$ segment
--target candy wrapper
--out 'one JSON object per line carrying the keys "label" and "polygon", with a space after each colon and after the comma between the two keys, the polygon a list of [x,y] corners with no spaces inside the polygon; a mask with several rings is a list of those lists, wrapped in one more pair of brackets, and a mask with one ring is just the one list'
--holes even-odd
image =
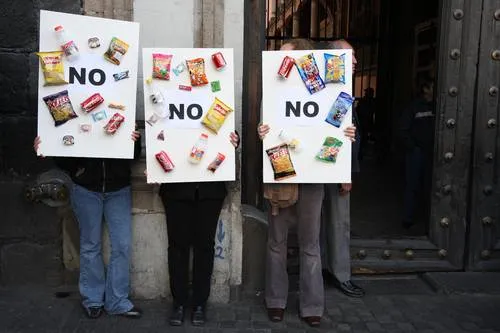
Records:
{"label": "candy wrapper", "polygon": [[114,79],[115,81],[119,81],[124,79],[129,78],[129,70],[127,70],[122,72],[113,74]]}
{"label": "candy wrapper", "polygon": [[343,144],[342,141],[339,140],[333,137],[326,137],[322,147],[316,156],[317,159],[322,161],[335,163],[336,161],[337,156]]}
{"label": "candy wrapper", "polygon": [[221,153],[218,153],[215,159],[208,165],[207,170],[211,171],[212,173],[216,173],[215,172],[225,159],[225,155]]}
{"label": "candy wrapper", "polygon": [[99,93],[95,93],[88,98],[80,104],[82,110],[88,113],[92,111],[98,107],[98,106],[104,102],[103,98]]}
{"label": "candy wrapper", "polygon": [[221,90],[221,88],[220,81],[218,80],[216,81],[212,81],[211,84],[211,88],[212,92],[217,92]]}
{"label": "candy wrapper", "polygon": [[126,107],[125,106],[125,105],[117,103],[112,102],[108,104],[108,107],[113,109],[117,109],[123,111],[124,111]]}
{"label": "candy wrapper", "polygon": [[266,150],[266,152],[272,165],[274,173],[274,180],[283,180],[297,175],[292,163],[287,143]]}
{"label": "candy wrapper", "polygon": [[325,83],[339,83],[346,84],[345,69],[345,59],[346,55],[344,54],[340,56],[328,54],[324,53],[325,63]]}
{"label": "candy wrapper", "polygon": [[89,48],[96,48],[100,47],[100,41],[98,37],[92,37],[88,39],[88,44]]}
{"label": "candy wrapper", "polygon": [[92,125],[90,124],[83,123],[85,124],[80,124],[79,127],[81,133],[90,133],[92,129]]}
{"label": "candy wrapper", "polygon": [[297,68],[304,83],[310,94],[313,94],[325,88],[325,85],[320,75],[318,67],[313,53],[312,53],[296,59],[295,63]]}
{"label": "candy wrapper", "polygon": [[92,117],[94,122],[98,122],[103,120],[107,118],[107,115],[105,110],[100,110],[100,111],[93,113],[92,112]]}
{"label": "candy wrapper", "polygon": [[224,123],[227,117],[233,110],[233,109],[228,106],[216,97],[213,103],[205,116],[202,121],[202,124],[208,129],[214,133],[217,134],[220,129]]}
{"label": "candy wrapper", "polygon": [[173,68],[173,71],[176,76],[180,75],[186,68],[184,62],[181,63],[177,65],[177,66]]}
{"label": "candy wrapper", "polygon": [[74,137],[70,135],[65,135],[62,140],[64,145],[69,146],[74,145]]}
{"label": "candy wrapper", "polygon": [[165,141],[164,130],[161,130],[157,136],[157,140],[164,141]]}
{"label": "candy wrapper", "polygon": [[161,151],[155,155],[156,158],[158,162],[161,166],[165,172],[169,172],[173,170],[175,167],[175,166],[171,160],[166,152],[162,151]]}
{"label": "candy wrapper", "polygon": [[62,60],[63,51],[55,51],[53,52],[40,52],[36,53],[39,57],[43,72],[45,81],[45,86],[67,84],[68,82],[64,78],[64,66]]}
{"label": "candy wrapper", "polygon": [[108,49],[104,54],[105,59],[119,66],[121,62],[123,57],[126,53],[128,51],[129,45],[123,41],[115,37],[113,37],[111,41]]}
{"label": "candy wrapper", "polygon": [[154,53],[153,56],[153,78],[165,80],[170,80],[170,70],[172,58],[174,56],[164,54]]}
{"label": "candy wrapper", "polygon": [[54,120],[55,126],[59,126],[65,123],[70,120],[78,117],[74,110],[68,95],[68,91],[65,90],[58,93],[50,95],[43,97],[44,101],[48,107],[51,114]]}
{"label": "candy wrapper", "polygon": [[208,80],[205,71],[205,66],[204,59],[202,58],[195,58],[197,59],[187,60],[186,62],[189,72],[192,86],[198,86],[208,84]]}
{"label": "candy wrapper", "polygon": [[330,124],[340,129],[340,127],[344,118],[347,113],[351,108],[355,99],[345,92],[341,92],[335,101],[330,110],[325,121]]}
{"label": "candy wrapper", "polygon": [[115,113],[105,126],[104,129],[107,134],[112,135],[116,133],[116,132],[120,127],[124,121],[125,117],[119,113]]}

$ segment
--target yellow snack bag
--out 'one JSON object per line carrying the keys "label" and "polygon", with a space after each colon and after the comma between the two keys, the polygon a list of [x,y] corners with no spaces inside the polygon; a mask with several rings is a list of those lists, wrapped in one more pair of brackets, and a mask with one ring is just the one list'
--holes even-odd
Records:
{"label": "yellow snack bag", "polygon": [[64,66],[62,61],[63,51],[53,51],[51,52],[38,52],[36,53],[39,57],[43,72],[45,81],[45,86],[54,85],[60,85],[69,83],[64,79]]}
{"label": "yellow snack bag", "polygon": [[272,165],[274,174],[274,180],[281,180],[296,176],[296,172],[292,162],[287,144],[281,144],[281,145],[270,148],[266,150],[266,152]]}
{"label": "yellow snack bag", "polygon": [[202,121],[202,124],[208,129],[214,133],[217,134],[219,130],[222,126],[229,113],[230,113],[234,110],[228,106],[216,97],[213,103],[205,116]]}

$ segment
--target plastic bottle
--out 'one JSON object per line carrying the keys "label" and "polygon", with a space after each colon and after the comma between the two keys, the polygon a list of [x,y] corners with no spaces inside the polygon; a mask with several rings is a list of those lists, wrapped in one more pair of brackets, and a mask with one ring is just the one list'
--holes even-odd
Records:
{"label": "plastic bottle", "polygon": [[69,38],[66,33],[63,27],[64,26],[59,25],[54,28],[57,38],[62,50],[63,50],[65,55],[69,61],[72,61],[79,57],[79,52],[78,48],[73,39]]}
{"label": "plastic bottle", "polygon": [[166,118],[168,115],[168,111],[166,107],[166,105],[164,105],[164,97],[160,90],[159,90],[153,82],[152,78],[150,76],[146,81],[148,88],[148,93],[150,97],[150,99],[153,105],[154,113],[156,116],[162,119]]}
{"label": "plastic bottle", "polygon": [[198,140],[194,146],[192,148],[190,153],[189,160],[191,163],[195,163],[195,164],[200,162],[204,155],[207,147],[208,141],[208,135],[204,133],[202,134],[201,134]]}

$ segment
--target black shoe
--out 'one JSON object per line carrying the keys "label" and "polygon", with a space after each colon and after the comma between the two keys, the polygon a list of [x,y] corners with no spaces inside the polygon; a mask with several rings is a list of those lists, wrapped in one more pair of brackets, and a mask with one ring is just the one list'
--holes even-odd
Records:
{"label": "black shoe", "polygon": [[92,319],[96,319],[100,317],[103,313],[103,307],[101,306],[96,306],[98,307],[94,307],[84,308],[86,314],[88,318]]}
{"label": "black shoe", "polygon": [[364,296],[365,294],[364,290],[360,287],[356,285],[350,280],[349,280],[342,283],[336,282],[338,283],[337,288],[341,291],[346,295],[350,297],[354,297],[359,298]]}
{"label": "black shoe", "polygon": [[137,319],[142,317],[142,310],[137,307],[134,306],[133,308],[128,311],[118,314],[121,316],[133,319]]}
{"label": "black shoe", "polygon": [[191,321],[193,326],[203,326],[205,323],[206,318],[205,315],[206,310],[205,306],[196,306],[193,308]]}
{"label": "black shoe", "polygon": [[183,324],[184,320],[184,315],[185,311],[184,306],[180,305],[174,305],[172,309],[172,311],[169,318],[169,324],[172,326],[180,326]]}

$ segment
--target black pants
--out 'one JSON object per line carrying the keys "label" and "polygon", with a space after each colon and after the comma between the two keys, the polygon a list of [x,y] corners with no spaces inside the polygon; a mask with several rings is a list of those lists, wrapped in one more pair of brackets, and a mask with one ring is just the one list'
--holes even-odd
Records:
{"label": "black pants", "polygon": [[168,250],[168,261],[171,293],[175,302],[180,305],[186,305],[189,293],[189,269],[190,249],[193,248],[193,306],[205,305],[210,293],[211,279],[213,269],[214,253],[214,239],[218,223],[218,219],[224,199],[197,200],[181,200],[162,198],[166,211],[168,238],[169,245]]}

